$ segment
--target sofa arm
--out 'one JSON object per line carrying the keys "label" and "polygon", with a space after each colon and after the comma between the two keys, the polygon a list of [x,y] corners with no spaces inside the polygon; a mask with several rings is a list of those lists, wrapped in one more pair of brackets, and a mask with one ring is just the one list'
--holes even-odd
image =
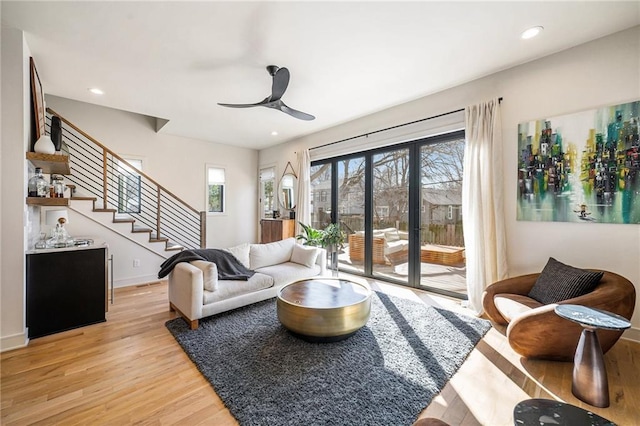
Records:
{"label": "sofa arm", "polygon": [[177,264],[169,275],[168,291],[170,304],[190,321],[197,320],[202,318],[203,297],[204,286],[203,288],[203,275],[202,271],[189,263],[182,262]]}
{"label": "sofa arm", "polygon": [[318,251],[318,255],[316,260],[316,264],[319,265],[321,270],[319,275],[323,276],[326,274],[327,268],[327,253],[326,249],[319,247],[317,247]]}

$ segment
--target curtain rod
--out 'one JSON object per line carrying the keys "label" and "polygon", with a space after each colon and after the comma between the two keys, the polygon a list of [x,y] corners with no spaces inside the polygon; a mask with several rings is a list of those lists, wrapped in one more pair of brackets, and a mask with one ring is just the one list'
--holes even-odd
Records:
{"label": "curtain rod", "polygon": [[[437,118],[456,113],[466,110],[463,108],[428,117],[405,123],[381,129],[355,136],[336,141],[314,147],[308,149],[311,150],[317,149],[325,147],[344,142],[362,137],[367,137],[371,135],[401,127]],[[500,97],[499,96],[498,100],[500,104],[504,98]]]}

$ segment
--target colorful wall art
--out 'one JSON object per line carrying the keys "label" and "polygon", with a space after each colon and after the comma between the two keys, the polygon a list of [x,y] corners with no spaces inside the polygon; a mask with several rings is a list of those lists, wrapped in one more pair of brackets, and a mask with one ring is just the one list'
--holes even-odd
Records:
{"label": "colorful wall art", "polygon": [[517,220],[598,223],[640,224],[640,101],[522,123],[518,127],[518,187]]}

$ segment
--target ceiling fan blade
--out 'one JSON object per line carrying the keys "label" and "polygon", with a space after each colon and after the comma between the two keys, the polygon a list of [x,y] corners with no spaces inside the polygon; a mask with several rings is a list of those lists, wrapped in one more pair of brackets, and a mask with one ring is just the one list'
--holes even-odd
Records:
{"label": "ceiling fan blade", "polygon": [[280,101],[279,109],[283,112],[288,114],[296,118],[307,121],[315,120],[315,116],[296,110],[287,106],[287,105]]}
{"label": "ceiling fan blade", "polygon": [[269,98],[266,98],[260,102],[251,104],[236,104],[218,103],[218,105],[226,107],[235,108],[246,108],[260,106],[264,106],[269,102]]}
{"label": "ceiling fan blade", "polygon": [[290,78],[290,74],[287,68],[278,68],[273,76],[272,89],[272,93],[269,99],[272,102],[281,99],[288,86]]}

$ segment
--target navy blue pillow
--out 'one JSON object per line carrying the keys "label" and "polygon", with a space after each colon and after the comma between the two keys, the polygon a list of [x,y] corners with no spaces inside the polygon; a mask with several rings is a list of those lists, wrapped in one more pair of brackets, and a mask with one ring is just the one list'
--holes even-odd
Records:
{"label": "navy blue pillow", "polygon": [[566,265],[551,257],[536,281],[528,296],[544,304],[558,303],[558,302],[580,296],[591,292],[597,285],[605,272],[595,272],[581,269]]}

